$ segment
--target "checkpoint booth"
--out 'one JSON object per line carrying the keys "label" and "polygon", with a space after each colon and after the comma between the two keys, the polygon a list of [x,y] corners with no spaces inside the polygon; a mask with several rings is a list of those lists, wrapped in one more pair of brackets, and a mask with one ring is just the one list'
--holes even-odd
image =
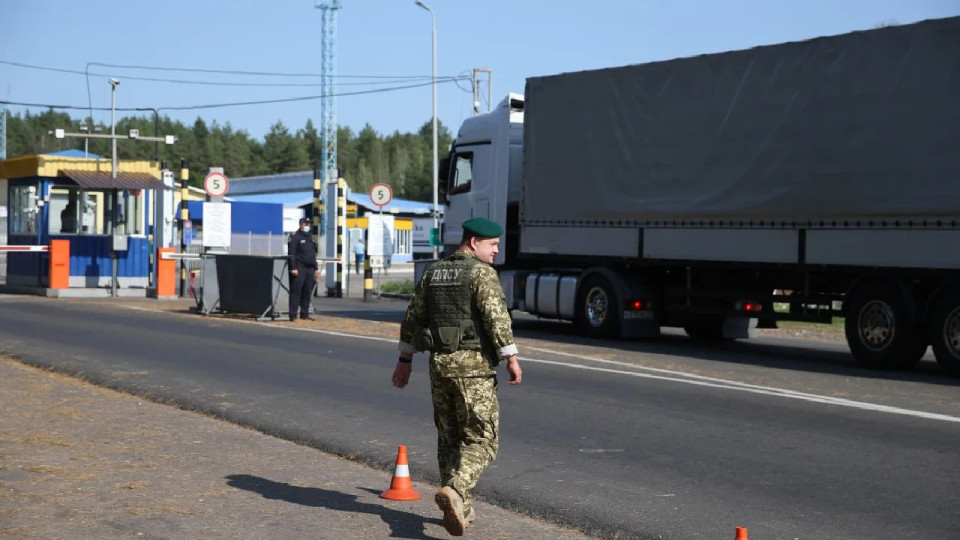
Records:
{"label": "checkpoint booth", "polygon": [[[156,191],[165,189],[158,163],[150,161],[120,161],[116,175],[112,174],[111,160],[71,155],[67,153],[25,156],[0,161],[0,178],[7,178],[7,242],[11,245],[49,245],[52,240],[67,240],[69,244],[69,288],[99,288],[112,286],[115,257],[118,288],[148,288],[150,276],[150,239],[149,235],[151,199]],[[8,253],[6,286],[45,288],[50,286],[49,253],[43,252]]]}

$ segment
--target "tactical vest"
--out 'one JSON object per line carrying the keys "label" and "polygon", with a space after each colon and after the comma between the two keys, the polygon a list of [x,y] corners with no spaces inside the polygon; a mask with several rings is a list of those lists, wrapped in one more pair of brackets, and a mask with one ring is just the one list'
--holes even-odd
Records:
{"label": "tactical vest", "polygon": [[479,311],[474,307],[471,289],[471,278],[475,266],[482,263],[471,255],[458,253],[433,265],[427,272],[424,289],[427,311],[429,315],[429,328],[424,330],[422,349],[440,353],[451,353],[461,350],[471,350],[491,352],[496,356],[493,345],[483,328],[483,323]]}

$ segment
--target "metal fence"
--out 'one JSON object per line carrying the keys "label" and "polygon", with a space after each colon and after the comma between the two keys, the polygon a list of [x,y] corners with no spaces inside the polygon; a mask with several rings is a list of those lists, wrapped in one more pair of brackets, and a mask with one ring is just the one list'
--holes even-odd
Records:
{"label": "metal fence", "polygon": [[[282,256],[287,255],[287,243],[289,235],[281,234],[232,233],[231,238],[231,246],[229,250],[231,254],[249,255]],[[187,249],[187,253],[200,254],[205,252],[202,243],[202,231],[197,231]],[[197,260],[187,260],[187,269],[192,272],[200,269],[201,262]],[[325,244],[324,239],[321,235],[319,242],[318,258],[325,258]]]}

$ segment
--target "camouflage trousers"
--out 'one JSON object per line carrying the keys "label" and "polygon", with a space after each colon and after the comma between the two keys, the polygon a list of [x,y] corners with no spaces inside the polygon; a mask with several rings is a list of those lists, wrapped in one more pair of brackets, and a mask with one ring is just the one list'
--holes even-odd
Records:
{"label": "camouflage trousers", "polygon": [[434,418],[438,433],[438,457],[441,485],[453,487],[463,498],[465,511],[471,507],[472,491],[480,475],[495,458],[498,450],[499,407],[496,393],[497,385],[496,377],[443,377],[431,373],[431,391],[434,409]]}

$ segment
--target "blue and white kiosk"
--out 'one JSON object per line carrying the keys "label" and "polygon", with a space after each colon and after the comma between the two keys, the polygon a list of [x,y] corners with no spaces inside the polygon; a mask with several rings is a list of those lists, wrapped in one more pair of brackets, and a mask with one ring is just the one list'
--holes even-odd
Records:
{"label": "blue and white kiosk", "polygon": [[[150,220],[151,198],[156,190],[166,189],[162,181],[159,163],[151,161],[119,161],[116,177],[111,173],[111,159],[84,157],[83,152],[67,151],[54,154],[24,156],[0,161],[0,178],[7,178],[7,217],[8,245],[48,245],[52,239],[67,239],[70,243],[69,283],[71,288],[108,288],[112,286],[113,256],[117,259],[117,287],[128,295],[146,294],[150,275]],[[6,289],[42,289],[49,286],[49,254],[42,252],[8,253]]]}

